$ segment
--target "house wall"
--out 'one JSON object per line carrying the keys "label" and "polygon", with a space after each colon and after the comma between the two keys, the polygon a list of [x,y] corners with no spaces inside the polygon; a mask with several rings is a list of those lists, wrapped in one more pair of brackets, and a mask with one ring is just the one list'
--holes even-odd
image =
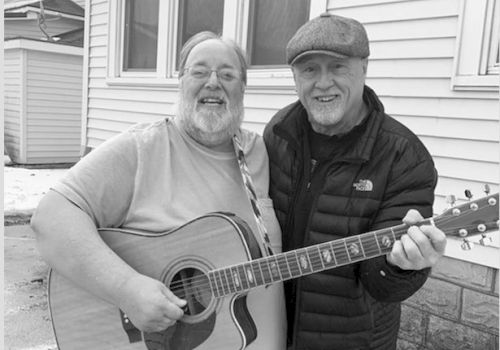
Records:
{"label": "house wall", "polygon": [[26,163],[71,163],[79,160],[80,147],[82,88],[82,67],[83,59],[82,55],[75,55],[35,50],[27,50],[26,81]]}
{"label": "house wall", "polygon": [[4,144],[5,150],[12,159],[19,158],[20,154],[21,102],[22,77],[23,57],[22,50],[18,49],[6,50],[4,53],[3,79],[4,89]]}
{"label": "house wall", "polygon": [[[46,37],[40,29],[36,18],[32,19],[5,19],[4,24],[4,38],[12,38],[19,37],[37,39],[46,39]],[[63,18],[58,19],[50,19],[45,22],[47,26],[45,30],[49,35],[53,36],[79,28],[83,28],[84,24],[83,20],[78,20]]]}
{"label": "house wall", "polygon": [[81,124],[83,53],[81,48],[23,39],[6,41],[4,70],[5,104],[4,109],[5,117],[4,134],[6,151],[14,162],[24,164],[63,163],[74,163],[80,159]]}

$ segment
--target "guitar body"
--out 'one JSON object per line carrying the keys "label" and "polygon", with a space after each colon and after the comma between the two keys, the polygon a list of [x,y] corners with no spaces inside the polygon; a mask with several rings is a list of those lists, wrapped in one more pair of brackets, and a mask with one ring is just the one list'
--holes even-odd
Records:
{"label": "guitar body", "polygon": [[231,295],[217,298],[205,291],[210,284],[204,275],[211,270],[261,257],[258,245],[244,222],[236,217],[228,214],[215,213],[198,218],[173,231],[157,234],[117,229],[100,230],[101,237],[111,249],[138,272],[162,281],[177,295],[188,300],[188,308],[184,317],[173,326],[162,332],[154,333],[140,333],[117,307],[94,296],[52,270],[49,277],[49,304],[55,336],[60,350],[97,349],[185,350],[194,349],[243,349],[257,337],[255,325],[246,307],[246,295],[235,293]]}

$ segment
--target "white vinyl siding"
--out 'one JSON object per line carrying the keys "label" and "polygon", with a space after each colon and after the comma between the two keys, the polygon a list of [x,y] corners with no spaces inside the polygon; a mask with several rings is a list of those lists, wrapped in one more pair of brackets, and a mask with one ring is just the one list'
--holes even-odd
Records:
{"label": "white vinyl siding", "polygon": [[77,56],[29,50],[26,74],[26,132],[27,146],[26,151],[28,163],[38,163],[55,162],[60,163],[75,162],[79,159],[80,147],[82,80],[82,56]]}
{"label": "white vinyl siding", "polygon": [[8,152],[14,162],[24,164],[61,163],[72,163],[80,160],[81,148],[82,60],[82,50],[78,48],[23,39],[6,42],[4,67],[5,73],[5,144]]}
{"label": "white vinyl siding", "polygon": [[465,199],[464,190],[469,188],[477,198],[483,195],[483,184],[489,184],[493,191],[498,191],[499,169],[499,112],[498,92],[478,91],[455,91],[450,87],[459,26],[460,0],[385,1],[379,0],[334,1],[329,0],[329,11],[334,14],[353,17],[365,25],[371,45],[371,53],[368,66],[367,84],[375,90],[383,102],[387,112],[414,131],[425,144],[434,158],[439,177],[436,193],[435,211],[439,214],[446,206],[445,197],[451,193],[459,199]]}
{"label": "white vinyl siding", "polygon": [[[45,40],[46,38],[45,34],[40,29],[36,19],[4,19],[4,38],[16,38],[20,37],[41,40],[39,39]],[[78,20],[63,18],[56,20],[50,20],[45,22],[48,26],[44,29],[49,35],[53,36],[73,30],[77,28],[83,28],[84,24],[83,20]]]}
{"label": "white vinyl siding", "polygon": [[21,50],[9,50],[4,53],[3,81],[4,87],[4,144],[6,152],[12,157],[19,157],[20,151],[20,144],[19,140],[20,136],[21,120],[21,95],[22,77],[21,73],[22,67]]}

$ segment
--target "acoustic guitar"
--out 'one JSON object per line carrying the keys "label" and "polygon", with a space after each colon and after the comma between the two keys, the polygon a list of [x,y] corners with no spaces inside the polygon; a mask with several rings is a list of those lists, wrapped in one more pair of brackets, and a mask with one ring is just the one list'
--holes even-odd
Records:
{"label": "acoustic guitar", "polygon": [[[246,306],[246,296],[258,287],[272,284],[376,257],[390,252],[394,243],[406,232],[408,227],[404,224],[311,246],[270,256],[261,256],[253,234],[243,220],[229,213],[211,213],[198,218],[174,230],[158,234],[126,229],[99,229],[100,235],[107,245],[126,262],[139,272],[161,281],[178,296],[188,301],[183,318],[163,332],[141,333],[121,310],[83,290],[51,269],[49,277],[49,303],[54,332],[60,350],[117,349],[178,350],[205,349],[209,350],[243,349],[258,337],[255,325]],[[463,237],[498,229],[499,210],[497,193],[454,207],[435,217],[424,220],[422,225],[435,225],[448,235]]]}

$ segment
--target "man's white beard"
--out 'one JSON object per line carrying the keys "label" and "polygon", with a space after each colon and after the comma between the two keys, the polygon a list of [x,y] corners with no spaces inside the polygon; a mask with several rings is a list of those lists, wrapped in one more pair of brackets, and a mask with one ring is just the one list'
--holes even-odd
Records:
{"label": "man's white beard", "polygon": [[181,95],[179,103],[179,115],[185,130],[194,140],[208,147],[220,145],[230,140],[240,127],[243,119],[243,106],[242,102],[233,105],[227,104],[227,108],[222,113],[203,109],[196,111],[196,101],[192,100],[188,102]]}

